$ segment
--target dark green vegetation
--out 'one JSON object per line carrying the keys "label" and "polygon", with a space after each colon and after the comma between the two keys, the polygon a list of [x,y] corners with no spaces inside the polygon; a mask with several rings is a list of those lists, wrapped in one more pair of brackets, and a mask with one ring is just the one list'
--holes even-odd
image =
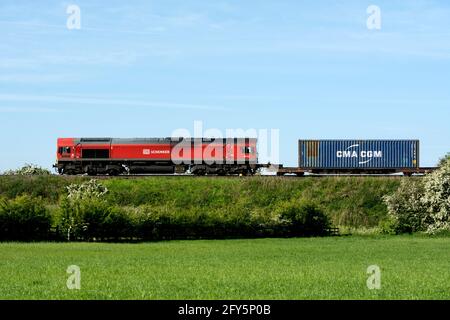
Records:
{"label": "dark green vegetation", "polygon": [[[258,212],[278,210],[283,204],[300,201],[315,204],[330,217],[334,225],[360,227],[376,227],[386,216],[386,207],[382,200],[383,196],[394,192],[398,187],[402,178],[394,177],[345,177],[305,178],[299,179],[267,177],[217,178],[200,177],[196,178],[176,177],[148,177],[136,179],[113,178],[100,181],[110,190],[107,197],[109,203],[123,207],[136,207],[144,205],[178,211],[194,210],[200,208],[204,211],[220,211],[258,214]],[[81,177],[42,176],[0,176],[0,195],[10,199],[23,194],[41,197],[49,206],[56,205],[61,196],[66,194],[65,187],[73,183],[79,183],[89,179]]]}
{"label": "dark green vegetation", "polygon": [[52,219],[42,200],[27,195],[23,195],[10,200],[4,200],[0,199],[0,240],[32,240],[49,239]]}
{"label": "dark green vegetation", "polygon": [[[268,177],[230,178],[150,177],[134,179],[115,178],[100,180],[109,192],[95,193],[96,188],[105,188],[94,181],[84,184],[81,198],[77,195],[69,200],[67,186],[89,181],[89,179],[80,177],[73,178],[54,176],[0,176],[0,183],[0,229],[3,240],[47,240],[51,239],[86,240],[155,240],[241,237],[319,236],[327,234],[327,230],[331,225],[364,228],[377,227],[386,217],[386,208],[381,197],[394,191],[399,183],[399,178],[363,177],[306,178],[301,179]],[[31,202],[42,205],[40,209],[46,216],[50,216],[52,225],[58,235],[50,237],[37,237],[10,231],[11,218],[16,216],[21,222],[14,225],[15,230],[24,230],[23,225],[28,225],[30,214],[19,216],[9,209],[15,208],[22,213],[31,206],[24,202]],[[25,207],[18,208],[16,202]],[[17,235],[11,238],[8,234]]]}
{"label": "dark green vegetation", "polygon": [[[415,236],[397,236],[277,239],[226,240],[175,241],[138,244],[73,243],[0,243],[0,275],[0,299],[7,299],[450,299],[450,246],[448,238]],[[65,283],[70,275],[65,272],[69,265],[78,265],[81,270],[81,290],[68,290]],[[381,290],[368,290],[366,283],[369,276],[366,272],[370,265],[378,265],[381,269]]]}

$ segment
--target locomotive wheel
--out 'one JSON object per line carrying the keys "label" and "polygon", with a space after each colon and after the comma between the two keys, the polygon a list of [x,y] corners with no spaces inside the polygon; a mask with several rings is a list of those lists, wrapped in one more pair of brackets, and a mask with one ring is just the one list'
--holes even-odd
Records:
{"label": "locomotive wheel", "polygon": [[115,169],[112,169],[108,170],[108,175],[111,176],[117,176],[119,175],[119,171]]}
{"label": "locomotive wheel", "polygon": [[96,176],[97,174],[97,172],[93,170],[88,170],[87,172],[88,176]]}

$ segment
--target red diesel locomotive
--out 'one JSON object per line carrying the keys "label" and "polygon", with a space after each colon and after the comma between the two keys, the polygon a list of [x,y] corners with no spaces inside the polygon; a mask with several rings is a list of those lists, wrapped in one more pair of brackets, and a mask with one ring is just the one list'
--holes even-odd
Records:
{"label": "red diesel locomotive", "polygon": [[164,173],[168,174],[179,173],[190,173],[198,175],[213,174],[223,175],[228,174],[254,174],[258,168],[258,162],[256,149],[257,139],[251,138],[229,138],[225,139],[203,138],[133,138],[129,139],[117,138],[58,138],[57,143],[57,162],[54,166],[60,174],[72,175],[77,174],[86,174],[90,175],[103,174],[113,175],[128,174]]}

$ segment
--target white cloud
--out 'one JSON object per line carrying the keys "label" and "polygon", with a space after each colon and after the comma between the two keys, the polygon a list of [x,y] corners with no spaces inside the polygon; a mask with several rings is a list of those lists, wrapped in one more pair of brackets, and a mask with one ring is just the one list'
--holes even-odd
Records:
{"label": "white cloud", "polygon": [[70,82],[76,80],[73,74],[50,74],[34,73],[20,74],[22,73],[17,74],[13,73],[14,74],[4,74],[0,75],[0,82],[15,83],[28,83],[39,84],[43,83],[56,82],[61,83]]}
{"label": "white cloud", "polygon": [[141,107],[156,108],[179,109],[213,110],[227,110],[225,107],[198,104],[176,103],[171,102],[142,100],[123,98],[113,98],[80,96],[44,95],[28,95],[6,94],[0,94],[0,101],[17,102],[34,102],[57,103],[67,103],[81,105],[79,106],[86,105],[113,107]]}
{"label": "white cloud", "polygon": [[65,110],[61,109],[50,108],[32,107],[0,107],[0,113],[57,113],[66,112]]}

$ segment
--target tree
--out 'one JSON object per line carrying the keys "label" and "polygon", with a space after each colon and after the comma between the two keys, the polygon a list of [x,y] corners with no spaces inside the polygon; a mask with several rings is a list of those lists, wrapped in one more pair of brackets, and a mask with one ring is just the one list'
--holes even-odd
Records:
{"label": "tree", "polygon": [[450,230],[450,158],[448,155],[441,163],[441,167],[421,180],[413,179],[406,179],[402,181],[398,190],[393,194],[385,197],[384,200],[388,208],[389,219],[394,222],[391,227],[397,233],[424,231],[428,233],[433,234],[441,231]]}
{"label": "tree", "polygon": [[450,153],[447,153],[444,157],[440,159],[438,166],[441,167],[443,166],[450,161]]}
{"label": "tree", "polygon": [[447,158],[444,162],[443,160],[440,169],[427,176],[424,181],[424,195],[422,199],[423,204],[426,206],[429,216],[432,221],[427,230],[430,233],[435,233],[442,230],[450,230],[450,158]]}

